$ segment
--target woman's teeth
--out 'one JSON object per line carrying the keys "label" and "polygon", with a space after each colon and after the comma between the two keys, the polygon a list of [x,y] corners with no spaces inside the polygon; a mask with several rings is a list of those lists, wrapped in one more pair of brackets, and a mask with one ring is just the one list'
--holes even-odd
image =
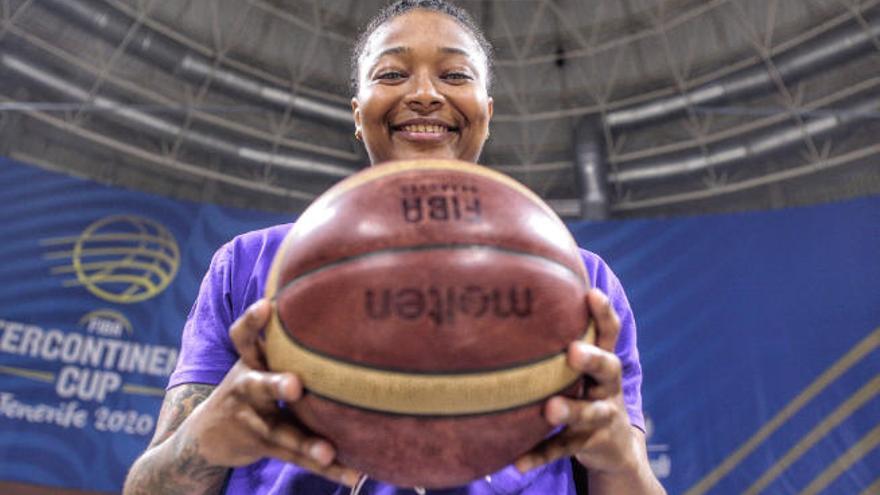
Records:
{"label": "woman's teeth", "polygon": [[408,132],[423,133],[442,133],[447,131],[447,128],[445,126],[437,125],[425,125],[420,124],[416,125],[406,125],[401,127],[401,130]]}

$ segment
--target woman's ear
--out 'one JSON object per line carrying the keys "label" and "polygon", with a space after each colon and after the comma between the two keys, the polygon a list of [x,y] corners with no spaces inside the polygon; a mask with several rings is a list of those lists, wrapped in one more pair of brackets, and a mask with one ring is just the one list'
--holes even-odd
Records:
{"label": "woman's ear", "polygon": [[489,95],[487,103],[488,117],[486,125],[486,133],[485,140],[488,140],[491,133],[490,125],[494,110],[494,99]]}
{"label": "woman's ear", "polygon": [[357,97],[353,97],[351,100],[351,105],[355,127],[357,129],[361,129],[361,114]]}

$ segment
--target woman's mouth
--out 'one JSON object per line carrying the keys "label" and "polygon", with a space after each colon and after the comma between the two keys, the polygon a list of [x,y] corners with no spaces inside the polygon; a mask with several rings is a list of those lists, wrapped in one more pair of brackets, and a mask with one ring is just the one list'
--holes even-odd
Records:
{"label": "woman's mouth", "polygon": [[423,141],[428,142],[441,141],[453,135],[458,129],[440,124],[404,124],[406,125],[393,126],[392,130],[395,134],[404,139],[414,141]]}

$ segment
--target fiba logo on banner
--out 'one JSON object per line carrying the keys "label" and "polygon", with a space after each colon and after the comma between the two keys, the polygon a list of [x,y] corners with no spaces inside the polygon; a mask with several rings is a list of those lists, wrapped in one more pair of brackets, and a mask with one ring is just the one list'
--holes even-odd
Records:
{"label": "fiba logo on banner", "polygon": [[[142,436],[151,433],[155,420],[152,414],[133,409],[118,409],[109,398],[118,393],[162,397],[163,389],[144,384],[166,379],[174,369],[179,354],[176,347],[134,341],[135,329],[130,320],[118,310],[106,308],[83,308],[84,313],[71,329],[0,319],[0,352],[15,361],[0,367],[0,374],[52,385],[52,393],[62,401],[58,403],[26,401],[24,395],[0,391],[0,417],[31,423],[51,424],[64,428],[92,428],[98,431]],[[112,215],[93,222],[78,234],[44,239],[40,243],[47,248],[43,258],[50,262],[50,274],[60,277],[62,287],[80,287],[104,301],[119,304],[140,303],[159,295],[171,284],[179,268],[180,252],[174,236],[161,224],[148,218],[132,215]]]}
{"label": "fiba logo on banner", "polygon": [[[180,261],[180,251],[174,236],[160,223],[144,217],[133,215],[112,215],[90,223],[79,235],[45,240],[43,244],[63,249],[50,251],[45,257],[68,260],[69,264],[51,268],[53,275],[76,275],[61,282],[64,287],[82,286],[94,295],[106,301],[124,304],[142,302],[159,294],[167,288],[177,273]],[[86,337],[78,333],[67,333],[60,346],[62,357],[89,353],[89,342],[97,342],[97,359],[69,359],[65,361],[92,361],[93,368],[103,366],[104,370],[83,368],[68,365],[60,370],[56,383],[56,393],[63,398],[75,397],[84,400],[103,401],[107,394],[118,390],[123,385],[118,371],[131,371],[159,375],[168,373],[176,360],[176,349],[172,353],[174,358],[168,361],[164,346],[144,346],[119,340],[133,335],[133,326],[121,312],[110,309],[99,309],[88,312],[77,324],[86,331]],[[105,348],[104,359],[99,358]],[[76,343],[82,340],[86,345]]]}
{"label": "fiba logo on banner", "polygon": [[113,337],[121,337],[125,334],[131,336],[134,332],[131,324],[123,314],[117,311],[109,309],[99,309],[90,312],[83,316],[78,322],[79,326],[86,328],[91,333],[96,333],[104,336]]}
{"label": "fiba logo on banner", "polygon": [[66,278],[61,282],[65,287],[82,286],[94,295],[106,301],[125,304],[140,302],[154,297],[166,289],[176,275],[180,261],[180,252],[175,238],[164,226],[147,218],[131,215],[116,215],[103,218],[87,226],[79,236],[46,239],[43,244],[60,250],[48,252],[47,258],[68,260],[69,264],[52,268],[52,274],[63,276],[73,275],[73,278]]}

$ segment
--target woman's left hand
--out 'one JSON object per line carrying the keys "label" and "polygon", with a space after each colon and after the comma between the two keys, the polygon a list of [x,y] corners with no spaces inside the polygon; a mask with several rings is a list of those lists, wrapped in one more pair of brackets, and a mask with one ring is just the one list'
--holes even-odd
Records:
{"label": "woman's left hand", "polygon": [[573,456],[591,472],[609,474],[637,470],[640,462],[640,450],[625,408],[622,390],[622,365],[614,350],[620,330],[620,320],[609,300],[600,290],[592,289],[587,296],[587,304],[597,329],[596,346],[579,341],[569,345],[567,358],[571,367],[592,378],[594,382],[585,391],[584,401],[558,396],[549,399],[544,408],[544,416],[552,426],[566,426],[560,433],[546,440],[518,459],[515,464],[518,470],[523,472],[563,457]]}

